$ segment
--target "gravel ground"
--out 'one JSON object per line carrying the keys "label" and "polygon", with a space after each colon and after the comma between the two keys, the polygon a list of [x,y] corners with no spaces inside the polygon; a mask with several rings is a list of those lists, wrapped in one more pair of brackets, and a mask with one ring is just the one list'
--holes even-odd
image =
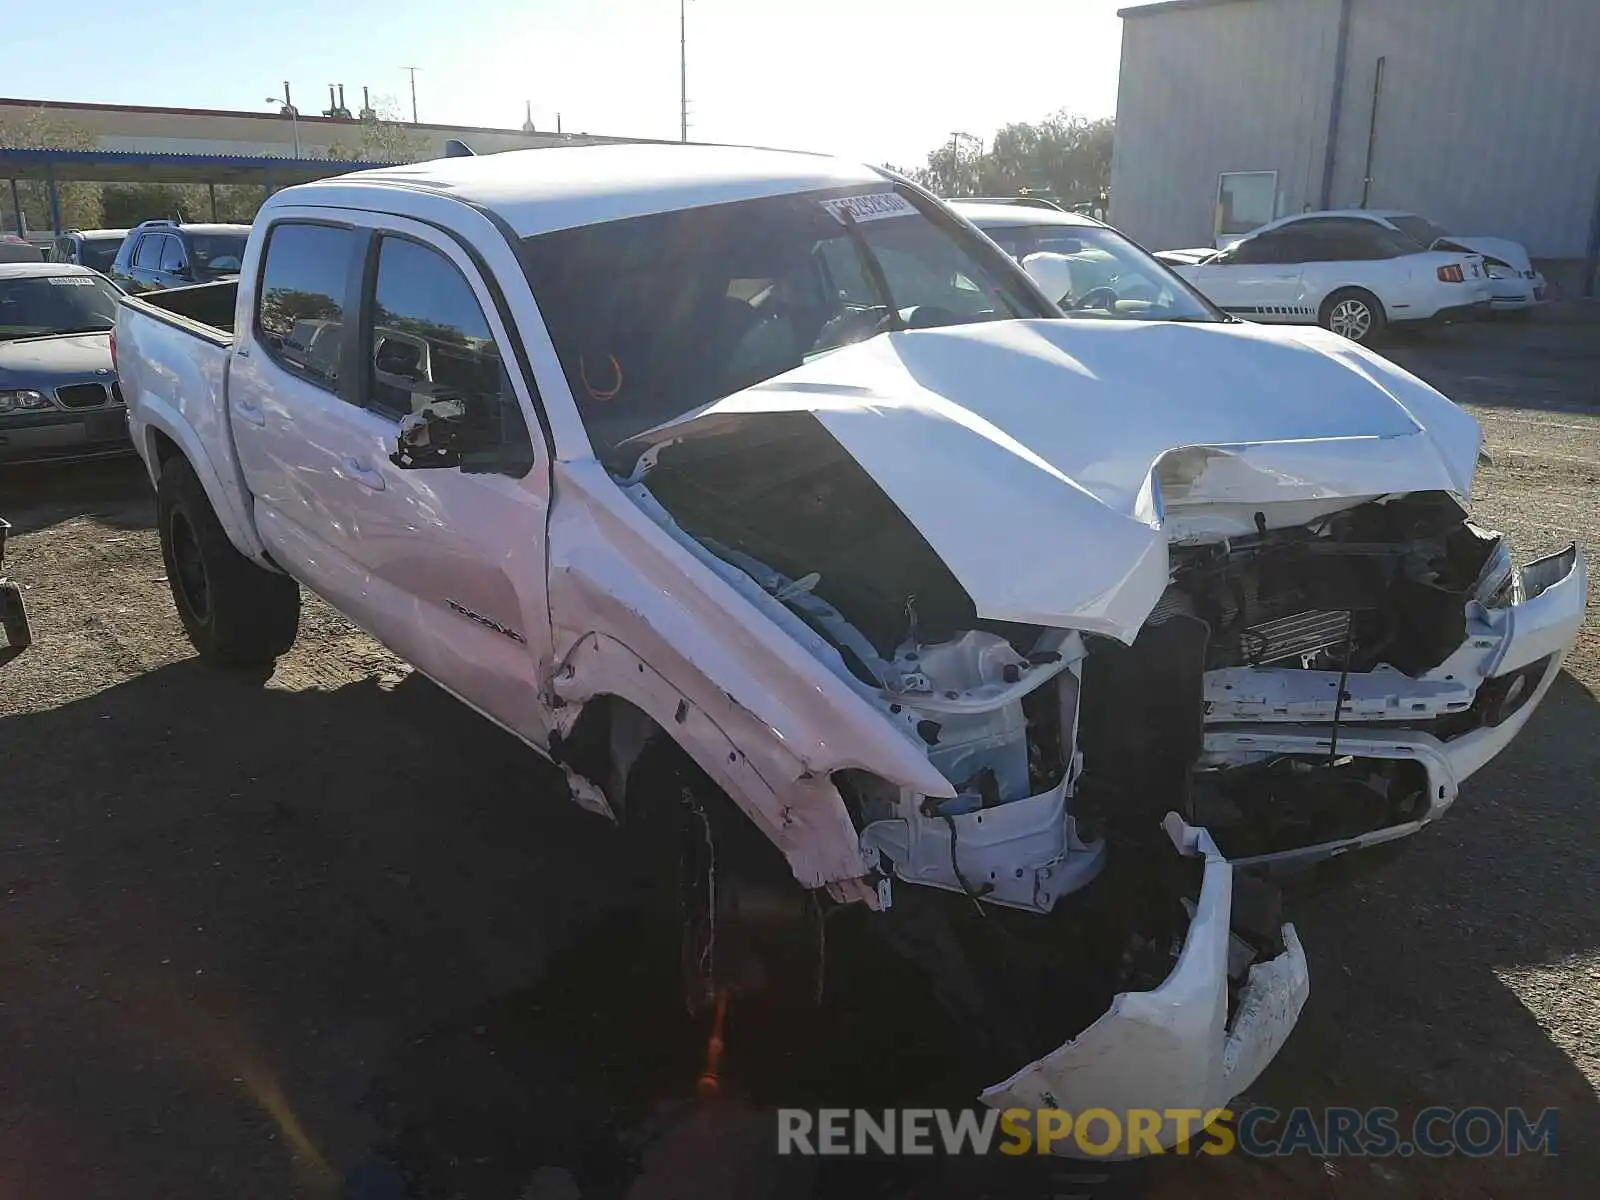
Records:
{"label": "gravel ground", "polygon": [[[299,643],[268,680],[231,678],[197,666],[170,607],[146,486],[132,462],[0,475],[0,511],[16,525],[8,570],[27,586],[39,641],[0,675],[0,1197],[333,1197],[355,1163],[371,1196],[390,1195],[375,1148],[411,1171],[418,1196],[562,1196],[558,1180],[522,1187],[540,1163],[562,1163],[620,1196],[635,1162],[645,1167],[630,1196],[670,1195],[690,1170],[766,1169],[740,1160],[740,1118],[724,1115],[710,1133],[663,1101],[684,1094],[696,1069],[696,1034],[659,1005],[652,943],[629,925],[608,829],[560,800],[560,786],[533,754],[446,698],[320,604],[308,603]],[[1078,1168],[941,1173],[897,1194],[1069,1195],[1114,1190],[1161,1196],[1589,1196],[1600,1162],[1600,710],[1600,626],[1592,614],[1564,675],[1521,739],[1466,787],[1453,813],[1381,866],[1291,906],[1311,959],[1314,992],[1297,1031],[1250,1097],[1267,1104],[1559,1106],[1559,1157],[1490,1160],[1164,1160],[1100,1183]],[[1600,328],[1537,324],[1459,329],[1401,343],[1392,355],[1470,407],[1484,424],[1493,461],[1478,476],[1478,519],[1510,533],[1524,559],[1574,539],[1600,544]],[[852,1060],[817,1029],[784,1028],[814,1079]],[[729,1035],[731,1068],[772,1038],[755,1015]],[[733,1194],[768,1195],[779,1183],[745,1178]],[[806,1173],[787,1163],[780,1181],[805,1195]],[[923,1046],[885,1073],[915,1072]],[[883,1042],[869,1028],[848,1053]],[[646,1147],[652,1127],[681,1130]],[[854,1181],[851,1196],[889,1194]]]}

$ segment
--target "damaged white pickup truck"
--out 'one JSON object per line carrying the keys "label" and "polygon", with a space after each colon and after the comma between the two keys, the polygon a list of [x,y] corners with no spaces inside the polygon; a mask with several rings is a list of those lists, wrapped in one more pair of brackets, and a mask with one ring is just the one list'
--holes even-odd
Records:
{"label": "damaged white pickup truck", "polygon": [[768,979],[831,905],[862,904],[984,1050],[990,1105],[1208,1110],[1247,1087],[1286,1039],[1309,990],[1304,955],[1251,864],[1304,863],[1410,833],[1448,809],[1461,782],[1513,738],[1554,679],[1583,614],[1587,572],[1576,547],[1518,571],[1502,538],[1466,521],[1480,432],[1472,419],[1418,379],[1334,335],[1233,322],[1157,265],[1147,303],[1053,306],[1003,252],[925,193],[874,170],[812,156],[708,147],[557,148],[378,170],[279,191],[258,215],[239,281],[124,300],[114,346],[134,438],[157,487],[160,532],[178,612],[203,658],[259,668],[291,646],[304,584],[440,684],[562,765],[578,802],[648,836],[684,909],[685,969],[696,996],[740,981],[761,956]]}

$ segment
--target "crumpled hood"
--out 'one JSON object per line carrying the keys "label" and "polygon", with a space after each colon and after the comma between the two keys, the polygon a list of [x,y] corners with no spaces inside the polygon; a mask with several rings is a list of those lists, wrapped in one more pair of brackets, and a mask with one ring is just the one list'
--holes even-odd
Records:
{"label": "crumpled hood", "polygon": [[1531,260],[1524,246],[1513,241],[1487,236],[1452,236],[1441,240],[1460,246],[1471,252],[1497,259],[1520,272],[1526,272],[1532,269]]}
{"label": "crumpled hood", "polygon": [[57,383],[95,376],[98,370],[106,370],[105,382],[110,382],[111,359],[108,332],[27,339],[16,341],[0,341],[0,386],[19,388],[51,387]]}
{"label": "crumpled hood", "polygon": [[999,322],[889,334],[834,352],[633,439],[658,450],[675,441],[742,427],[766,414],[809,412],[896,504],[950,569],[986,618],[1083,629],[1132,641],[1167,584],[1170,513],[1228,505],[1260,508],[1269,526],[1304,523],[1304,506],[1422,490],[1469,493],[1480,435],[1474,420],[1430,387],[1377,356],[1322,330],[1231,324],[1041,320]]}

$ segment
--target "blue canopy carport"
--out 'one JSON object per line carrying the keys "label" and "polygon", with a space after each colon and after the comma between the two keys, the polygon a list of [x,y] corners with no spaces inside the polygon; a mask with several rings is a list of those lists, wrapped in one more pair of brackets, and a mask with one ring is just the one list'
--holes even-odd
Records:
{"label": "blue canopy carport", "polygon": [[23,233],[17,184],[19,180],[43,180],[47,186],[53,234],[61,233],[59,183],[70,182],[205,183],[208,187],[212,220],[216,220],[216,184],[260,185],[266,195],[284,186],[376,167],[398,165],[387,161],[346,161],[324,158],[294,158],[242,155],[195,155],[105,150],[73,150],[26,148],[0,148],[0,177],[9,178],[13,210],[17,215],[17,233]]}

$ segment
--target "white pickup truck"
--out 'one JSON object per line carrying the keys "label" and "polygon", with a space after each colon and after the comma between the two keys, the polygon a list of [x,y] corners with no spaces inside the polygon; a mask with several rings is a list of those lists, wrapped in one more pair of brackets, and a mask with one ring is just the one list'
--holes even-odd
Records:
{"label": "white pickup truck", "polygon": [[[1551,683],[1582,619],[1587,573],[1576,547],[1517,571],[1501,538],[1465,520],[1480,433],[1470,416],[1392,364],[1326,332],[1243,325],[1196,301],[1184,321],[1067,320],[994,243],[919,189],[877,170],[821,157],[724,148],[623,146],[537,150],[376,170],[279,191],[258,214],[239,281],[123,300],[114,346],[133,436],[157,489],[160,534],[178,613],[203,659],[260,669],[293,643],[304,585],[449,691],[562,766],[578,803],[643,834],[683,910],[686,980],[695,999],[761,974],[787,988],[820,934],[821,912],[853,903],[934,985],[905,1003],[944,1003],[988,1053],[985,1102],[999,1106],[1210,1111],[1249,1085],[1286,1039],[1309,992],[1305,955],[1252,866],[1298,865],[1409,834],[1446,811],[1463,780],[1513,738]],[[1156,1134],[1171,1146],[1182,1114]]]}

